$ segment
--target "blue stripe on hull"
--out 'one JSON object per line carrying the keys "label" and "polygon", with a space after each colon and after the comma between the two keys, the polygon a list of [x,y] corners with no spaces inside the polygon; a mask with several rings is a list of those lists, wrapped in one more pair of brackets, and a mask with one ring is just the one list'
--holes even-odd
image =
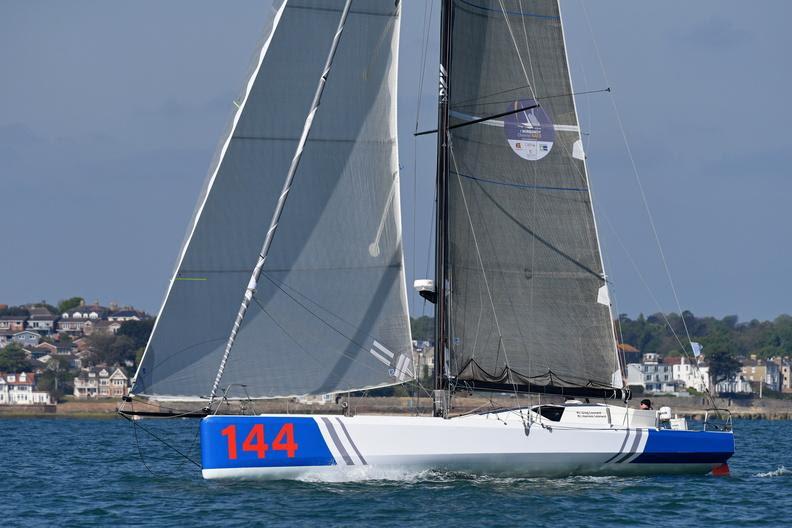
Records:
{"label": "blue stripe on hull", "polygon": [[[210,416],[202,419],[200,428],[201,442],[201,456],[203,469],[307,466],[330,466],[336,463],[314,419],[305,417]],[[283,447],[290,438],[285,434],[276,442],[284,426],[290,426],[292,434],[291,439],[296,446],[291,453]],[[251,431],[258,425],[263,426],[263,439],[266,449],[262,449],[259,436]]]}
{"label": "blue stripe on hull", "polygon": [[728,432],[683,431],[663,430],[655,431],[649,430],[649,435],[642,454],[635,458],[631,463],[643,464],[708,463],[716,464],[726,462],[734,453],[734,438],[732,433]]}

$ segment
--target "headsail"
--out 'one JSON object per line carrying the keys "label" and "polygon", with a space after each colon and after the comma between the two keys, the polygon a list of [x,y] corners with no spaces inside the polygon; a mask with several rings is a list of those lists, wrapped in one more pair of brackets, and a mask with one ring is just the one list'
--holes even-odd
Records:
{"label": "headsail", "polygon": [[554,387],[590,387],[595,395],[599,389],[611,387],[613,374],[619,368],[608,303],[604,278],[572,90],[557,0],[453,0],[452,54],[449,85],[451,126],[520,108],[531,109],[450,131],[448,190],[448,258],[450,375],[463,385],[507,389],[515,385],[539,391]]}
{"label": "headsail", "polygon": [[[319,109],[316,113],[295,181],[255,295],[234,343],[221,385],[232,387],[229,395],[255,398],[329,393],[400,383],[412,376],[410,339],[401,244],[396,131],[396,71],[400,6],[391,0],[353,2]],[[138,373],[134,393],[175,397],[198,397],[208,395],[241,300],[266,233],[280,189],[294,153],[344,5],[344,0],[287,0],[277,7],[273,26],[231,134]]]}

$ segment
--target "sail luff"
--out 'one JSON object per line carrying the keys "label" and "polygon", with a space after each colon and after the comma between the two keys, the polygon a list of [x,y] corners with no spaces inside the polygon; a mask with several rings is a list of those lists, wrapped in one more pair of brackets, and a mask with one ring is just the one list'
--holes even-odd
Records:
{"label": "sail luff", "polygon": [[213,186],[220,170],[221,164],[227,152],[235,131],[246,105],[253,86],[281,19],[288,0],[274,0],[273,5],[274,15],[269,32],[260,50],[255,67],[252,70],[245,84],[244,94],[241,103],[237,104],[231,123],[208,182],[201,198],[200,203],[193,217],[192,225],[189,233],[182,244],[176,266],[170,279],[166,293],[163,299],[156,319],[139,364],[132,379],[132,392],[135,391],[136,380],[140,374],[161,320],[161,316],[167,304],[185,258],[189,246],[192,240]]}
{"label": "sail luff", "polygon": [[267,259],[275,233],[298,168],[306,142],[310,133],[314,117],[319,107],[324,90],[351,6],[352,0],[346,0],[335,35],[331,44],[326,63],[320,77],[314,98],[303,128],[297,148],[293,157],[280,194],[260,253],[244,295],[239,312],[232,328],[210,395],[210,406],[215,397],[230,353],[243,320],[257,287],[260,276]]}
{"label": "sail luff", "polygon": [[[597,216],[594,211],[594,203],[585,152],[583,152],[582,159],[582,168],[589,196],[589,200],[592,210],[592,219],[595,237],[604,284],[603,287],[607,293],[606,297],[608,300],[608,318],[607,322],[611,330],[613,352],[616,356],[621,378],[622,386],[627,387],[627,378],[626,365],[619,353],[618,342],[614,325],[613,305],[610,297],[602,246],[598,227]],[[566,34],[564,28],[564,19],[560,2],[558,2],[558,9],[560,20],[560,30],[566,64],[569,65],[569,53],[566,41]],[[577,99],[575,95],[574,86],[571,73],[571,69],[567,66],[567,73],[570,91],[575,118],[575,122],[580,123],[577,107]],[[582,146],[580,131],[579,133],[579,140]]]}

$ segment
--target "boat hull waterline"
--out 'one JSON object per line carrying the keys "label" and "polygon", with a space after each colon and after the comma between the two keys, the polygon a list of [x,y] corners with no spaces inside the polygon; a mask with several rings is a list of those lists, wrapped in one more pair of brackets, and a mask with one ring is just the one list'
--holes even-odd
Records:
{"label": "boat hull waterline", "polygon": [[523,420],[507,419],[494,413],[445,419],[432,417],[307,415],[211,416],[203,419],[201,425],[202,475],[208,479],[236,478],[341,480],[396,478],[429,470],[456,472],[497,477],[559,477],[575,475],[643,475],[685,473],[704,474],[723,466],[734,452],[733,433],[717,431],[684,431],[650,428],[564,426],[535,423],[526,428]]}

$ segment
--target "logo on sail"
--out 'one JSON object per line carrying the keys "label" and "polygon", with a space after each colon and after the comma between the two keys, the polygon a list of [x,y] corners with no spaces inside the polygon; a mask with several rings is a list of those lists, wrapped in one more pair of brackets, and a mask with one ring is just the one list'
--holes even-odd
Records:
{"label": "logo on sail", "polygon": [[[504,120],[504,128],[507,141],[514,152],[523,159],[534,161],[541,159],[548,155],[552,148],[555,137],[555,130],[552,122],[542,107],[536,107],[506,116]],[[515,110],[536,105],[536,101],[532,99],[513,101],[507,110]]]}

